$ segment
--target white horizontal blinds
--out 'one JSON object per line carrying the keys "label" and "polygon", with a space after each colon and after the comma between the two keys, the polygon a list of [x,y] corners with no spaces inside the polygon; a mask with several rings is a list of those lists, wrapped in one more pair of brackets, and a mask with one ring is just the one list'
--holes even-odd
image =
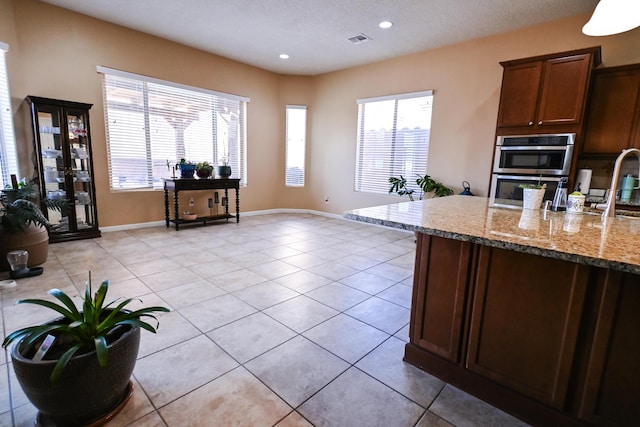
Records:
{"label": "white horizontal blinds", "polygon": [[422,92],[358,100],[358,119],[355,191],[387,194],[389,187],[389,177],[403,175],[415,190],[419,187],[414,183],[418,175],[425,175],[428,154],[433,96],[431,90]]}
{"label": "white horizontal blinds", "polygon": [[307,107],[299,105],[286,105],[286,157],[285,186],[302,187],[305,183],[305,165],[306,125]]}
{"label": "white horizontal blinds", "polygon": [[162,178],[171,178],[174,164],[182,159],[196,163],[206,161],[213,165],[226,161],[232,168],[232,177],[239,177],[244,185],[246,181],[246,128],[245,124],[246,98],[205,90],[122,72],[106,73],[111,70],[100,67],[103,72],[104,95],[111,188],[117,190],[163,188]]}
{"label": "white horizontal blinds", "polygon": [[17,158],[14,131],[10,98],[9,86],[5,55],[8,50],[8,46],[0,41],[0,189],[11,184],[10,174],[18,174]]}

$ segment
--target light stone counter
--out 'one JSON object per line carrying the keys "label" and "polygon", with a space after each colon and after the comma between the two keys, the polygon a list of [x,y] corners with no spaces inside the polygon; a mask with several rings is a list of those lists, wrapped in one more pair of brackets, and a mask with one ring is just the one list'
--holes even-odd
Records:
{"label": "light stone counter", "polygon": [[346,218],[358,221],[419,232],[432,235],[496,247],[633,273],[640,274],[640,218],[611,217],[604,223],[600,215],[587,213],[579,214],[569,214],[535,210],[526,210],[490,207],[488,198],[468,196],[450,196],[439,198],[358,209],[345,213]]}

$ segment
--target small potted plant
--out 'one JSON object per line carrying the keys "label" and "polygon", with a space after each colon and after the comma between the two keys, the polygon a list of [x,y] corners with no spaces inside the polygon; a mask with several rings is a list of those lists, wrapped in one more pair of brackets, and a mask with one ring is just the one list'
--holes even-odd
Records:
{"label": "small potted plant", "polygon": [[216,175],[222,178],[227,178],[231,175],[232,171],[230,166],[229,165],[229,159],[227,156],[223,156],[219,159],[220,165],[216,167]]}
{"label": "small potted plant", "polygon": [[196,166],[197,165],[193,163],[182,158],[179,163],[176,163],[176,167],[181,170],[180,171],[180,177],[184,179],[185,178],[193,178],[195,172]]}
{"label": "small potted plant", "polygon": [[[8,334],[1,345],[6,349],[12,342],[17,341],[11,350],[12,363],[18,380],[26,396],[39,411],[36,425],[74,426],[91,424],[111,417],[124,406],[131,393],[130,378],[136,361],[140,339],[140,327],[154,333],[158,325],[154,312],[169,312],[167,308],[159,306],[143,308],[132,311],[126,309],[133,299],[115,300],[105,304],[109,282],[104,280],[94,295],[92,295],[90,275],[80,312],[70,297],[60,290],[54,288],[48,292],[61,303],[40,299],[26,299],[17,302],[39,305],[50,309],[63,316],[45,324],[23,328]],[[155,327],[142,319],[150,318],[156,321]]]}
{"label": "small potted plant", "polygon": [[202,162],[200,162],[196,164],[196,174],[199,178],[203,178],[205,179],[211,176],[213,172],[213,166],[211,165],[206,161]]}
{"label": "small potted plant", "polygon": [[[448,196],[453,194],[453,190],[440,182],[427,175],[422,176],[418,175],[416,182],[421,191],[419,198],[421,201],[426,194],[432,194],[433,197],[441,197]],[[408,195],[411,202],[414,201],[413,194],[415,189],[407,188],[407,179],[400,175],[400,178],[394,177],[389,177],[389,182],[391,186],[388,193],[396,192],[399,196]]]}
{"label": "small potted plant", "polygon": [[523,190],[523,209],[540,209],[546,190],[546,184],[541,184],[539,180],[538,184],[522,184],[518,187]]}
{"label": "small potted plant", "polygon": [[[48,233],[49,223],[46,217],[36,203],[38,191],[35,183],[22,181],[16,184],[16,188],[6,188],[0,191],[0,271],[10,270],[6,257],[8,252],[20,249],[27,250],[29,254],[29,266],[39,265],[46,261],[48,250]],[[53,199],[45,198],[44,203],[47,208],[60,211],[68,205],[66,199]]]}

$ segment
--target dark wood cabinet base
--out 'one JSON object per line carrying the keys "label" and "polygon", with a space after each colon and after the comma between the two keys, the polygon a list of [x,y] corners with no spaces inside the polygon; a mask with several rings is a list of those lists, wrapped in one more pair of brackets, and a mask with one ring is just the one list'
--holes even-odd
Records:
{"label": "dark wood cabinet base", "polygon": [[462,366],[444,359],[410,343],[405,346],[405,361],[479,398],[488,403],[505,411],[527,423],[537,426],[584,426],[585,424],[561,412],[552,409],[532,399],[526,397],[466,369]]}
{"label": "dark wood cabinet base", "polygon": [[405,361],[533,425],[540,426],[602,426],[635,425],[640,417],[640,407],[637,403],[640,390],[640,346],[637,340],[640,323],[640,276],[543,256],[422,234],[418,233],[409,341],[405,348]]}

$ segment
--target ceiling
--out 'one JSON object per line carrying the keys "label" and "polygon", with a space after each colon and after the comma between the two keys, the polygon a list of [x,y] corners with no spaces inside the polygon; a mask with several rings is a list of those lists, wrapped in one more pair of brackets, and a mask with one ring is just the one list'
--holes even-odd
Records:
{"label": "ceiling", "polygon": [[[297,75],[316,75],[440,47],[477,38],[506,32],[558,19],[592,12],[598,0],[133,0],[41,0],[51,4],[229,58],[277,73]],[[371,39],[358,45],[347,39],[363,33]],[[394,25],[386,31],[378,27],[378,23],[384,20],[392,21]],[[284,52],[291,57],[287,61],[278,57]]]}

